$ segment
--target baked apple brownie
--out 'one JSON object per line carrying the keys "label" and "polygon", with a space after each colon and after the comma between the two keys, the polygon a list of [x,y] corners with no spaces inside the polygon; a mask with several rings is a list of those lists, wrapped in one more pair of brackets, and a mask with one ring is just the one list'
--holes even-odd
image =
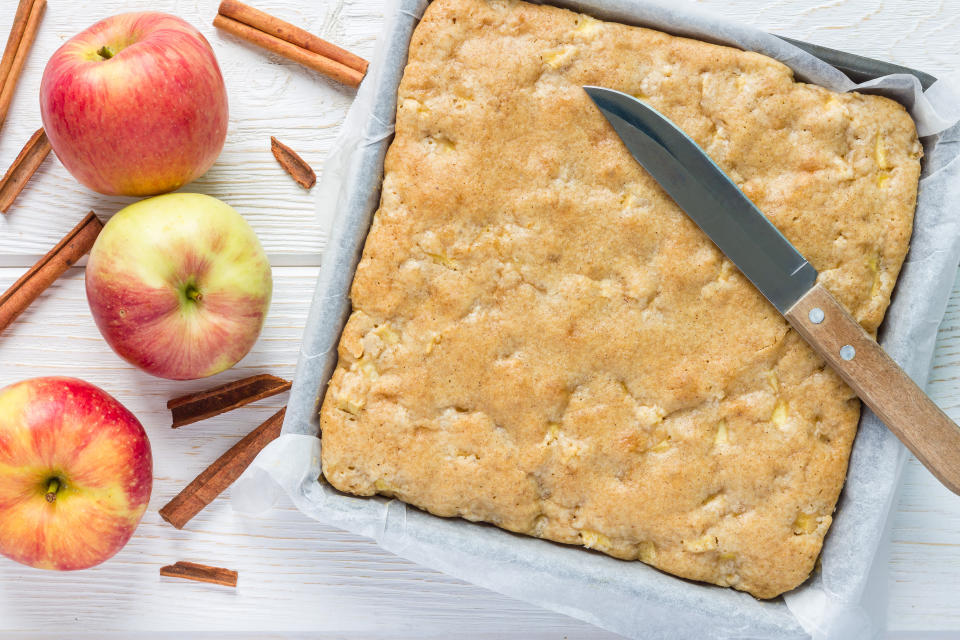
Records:
{"label": "baked apple brownie", "polygon": [[321,408],[323,474],[335,488],[355,494],[392,496],[440,516],[456,516],[645,563],[675,575],[773,597],[802,583],[815,566],[845,475],[861,408],[854,394],[635,161],[581,87],[588,84],[613,88],[646,100],[694,138],[818,270],[821,282],[873,333],[881,322],[909,243],[922,153],[913,121],[901,105],[880,96],[835,92],[795,81],[789,68],[763,55],[596,19],[554,7],[500,0],[435,0],[413,34],[398,100],[395,137],[387,153],[381,197],[351,289],[353,311],[340,339],[339,360]]}

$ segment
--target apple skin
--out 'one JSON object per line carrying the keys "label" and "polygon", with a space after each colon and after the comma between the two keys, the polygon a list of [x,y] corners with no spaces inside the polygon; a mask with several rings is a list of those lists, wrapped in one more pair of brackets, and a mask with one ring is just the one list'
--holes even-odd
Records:
{"label": "apple skin", "polygon": [[[225,85],[213,50],[199,31],[181,19],[161,12],[125,13],[102,20],[67,41],[52,55],[45,68],[40,87],[41,118],[52,148],[67,170],[80,182],[94,191],[109,195],[144,196],[172,191],[204,174],[215,161],[224,144],[229,119]],[[114,54],[106,60],[97,52],[107,46]]]}
{"label": "apple skin", "polygon": [[214,375],[234,365],[252,348],[262,328],[272,296],[272,276],[269,262],[252,228],[232,207],[208,195],[177,193],[153,197],[125,207],[107,223],[92,249],[86,271],[86,289],[89,306],[103,336],[118,355],[150,374],[171,379],[193,379]]}
{"label": "apple skin", "polygon": [[[50,377],[22,381],[0,390],[0,554],[21,563],[41,569],[68,570],[85,569],[101,563],[113,556],[128,542],[147,507],[152,489],[152,455],[147,435],[137,418],[107,393],[92,384],[74,378]],[[52,478],[59,478],[60,486],[51,499],[47,496]]]}

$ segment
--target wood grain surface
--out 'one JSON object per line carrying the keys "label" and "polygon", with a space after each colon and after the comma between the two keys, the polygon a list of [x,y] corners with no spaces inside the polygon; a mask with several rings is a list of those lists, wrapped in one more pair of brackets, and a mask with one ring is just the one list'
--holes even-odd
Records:
{"label": "wood grain surface", "polygon": [[[155,487],[147,515],[130,544],[108,563],[83,573],[57,574],[28,569],[0,558],[0,634],[11,638],[114,637],[187,637],[276,638],[301,637],[396,639],[463,637],[552,639],[613,638],[592,626],[476,587],[385,553],[372,542],[307,519],[285,502],[260,519],[240,516],[229,507],[229,490],[179,531],[160,520],[157,511],[218,456],[286,403],[285,393],[180,430],[170,429],[166,400],[258,372],[291,377],[326,234],[322,217],[330,205],[295,184],[270,155],[270,135],[276,135],[319,171],[355,92],[212,28],[218,0],[51,0],[0,137],[0,170],[4,170],[40,123],[36,97],[45,60],[68,38],[98,18],[129,10],[160,10],[183,16],[207,35],[221,63],[230,96],[231,118],[225,150],[211,171],[187,189],[213,194],[236,207],[255,227],[274,265],[275,295],[263,335],[250,354],[234,369],[204,381],[166,382],[138,372],[115,356],[98,334],[85,303],[82,267],[72,268],[0,336],[0,385],[38,375],[74,375],[106,388],[139,417],[149,433],[155,454]],[[778,33],[953,76],[960,67],[956,35],[960,26],[960,0],[919,3],[906,0],[702,0],[696,5]],[[931,630],[954,638],[960,630],[960,501],[911,459],[891,521],[889,549],[882,552],[888,565],[888,625],[900,638]],[[46,161],[0,224],[0,291],[10,285],[92,208],[106,219],[130,200],[97,196],[74,182],[53,156]],[[250,0],[256,6],[369,59],[381,26],[384,0]],[[960,417],[960,281],[940,330],[928,392],[953,419]],[[238,570],[243,577],[236,589],[159,578],[159,567],[184,559]],[[6,37],[17,1],[0,0],[0,37]]]}

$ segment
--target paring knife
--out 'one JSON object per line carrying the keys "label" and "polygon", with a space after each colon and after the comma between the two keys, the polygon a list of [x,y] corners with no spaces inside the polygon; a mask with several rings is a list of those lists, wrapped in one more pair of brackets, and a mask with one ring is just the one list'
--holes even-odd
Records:
{"label": "paring knife", "polygon": [[960,430],[881,348],[839,302],[825,288],[816,283],[817,272],[794,247],[691,138],[660,113],[632,96],[609,89],[588,86],[584,87],[631,154],[808,342],[933,474],[950,490],[960,495]]}

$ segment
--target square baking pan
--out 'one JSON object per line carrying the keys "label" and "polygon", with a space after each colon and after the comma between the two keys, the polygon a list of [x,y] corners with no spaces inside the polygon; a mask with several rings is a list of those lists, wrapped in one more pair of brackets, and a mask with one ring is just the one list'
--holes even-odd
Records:
{"label": "square baking pan", "polygon": [[[594,552],[508,532],[489,525],[433,516],[394,500],[356,497],[335,491],[320,478],[319,407],[336,362],[339,337],[351,309],[348,293],[372,217],[379,203],[384,157],[392,136],[397,96],[412,32],[428,0],[397,0],[392,6],[371,68],[345,121],[338,147],[326,164],[318,200],[334,208],[334,220],[306,327],[282,436],[261,454],[239,492],[249,493],[264,471],[289,494],[296,506],[308,516],[377,540],[387,550],[457,577],[570,615],[626,635],[649,637],[698,637],[708,628],[717,637],[800,638],[819,628],[827,633],[853,623],[861,633],[870,623],[860,603],[905,456],[904,449],[876,418],[864,410],[851,459],[849,476],[821,556],[832,580],[817,574],[785,598],[762,602],[735,590],[685,581],[638,562],[625,562]],[[882,329],[884,347],[922,385],[927,376],[936,330],[949,294],[960,248],[960,223],[944,212],[947,185],[960,182],[960,162],[951,163],[960,144],[939,145],[927,138],[925,147],[942,169],[932,177],[925,170],[913,240]],[[549,3],[608,19],[747,48],[768,54],[779,43],[767,34],[710,19],[699,12],[636,0],[562,0]],[[927,73],[794,40],[784,39],[860,82],[893,73],[912,75],[925,90],[937,80]],[[804,80],[809,70],[783,59]],[[955,126],[940,138],[960,138]]]}

